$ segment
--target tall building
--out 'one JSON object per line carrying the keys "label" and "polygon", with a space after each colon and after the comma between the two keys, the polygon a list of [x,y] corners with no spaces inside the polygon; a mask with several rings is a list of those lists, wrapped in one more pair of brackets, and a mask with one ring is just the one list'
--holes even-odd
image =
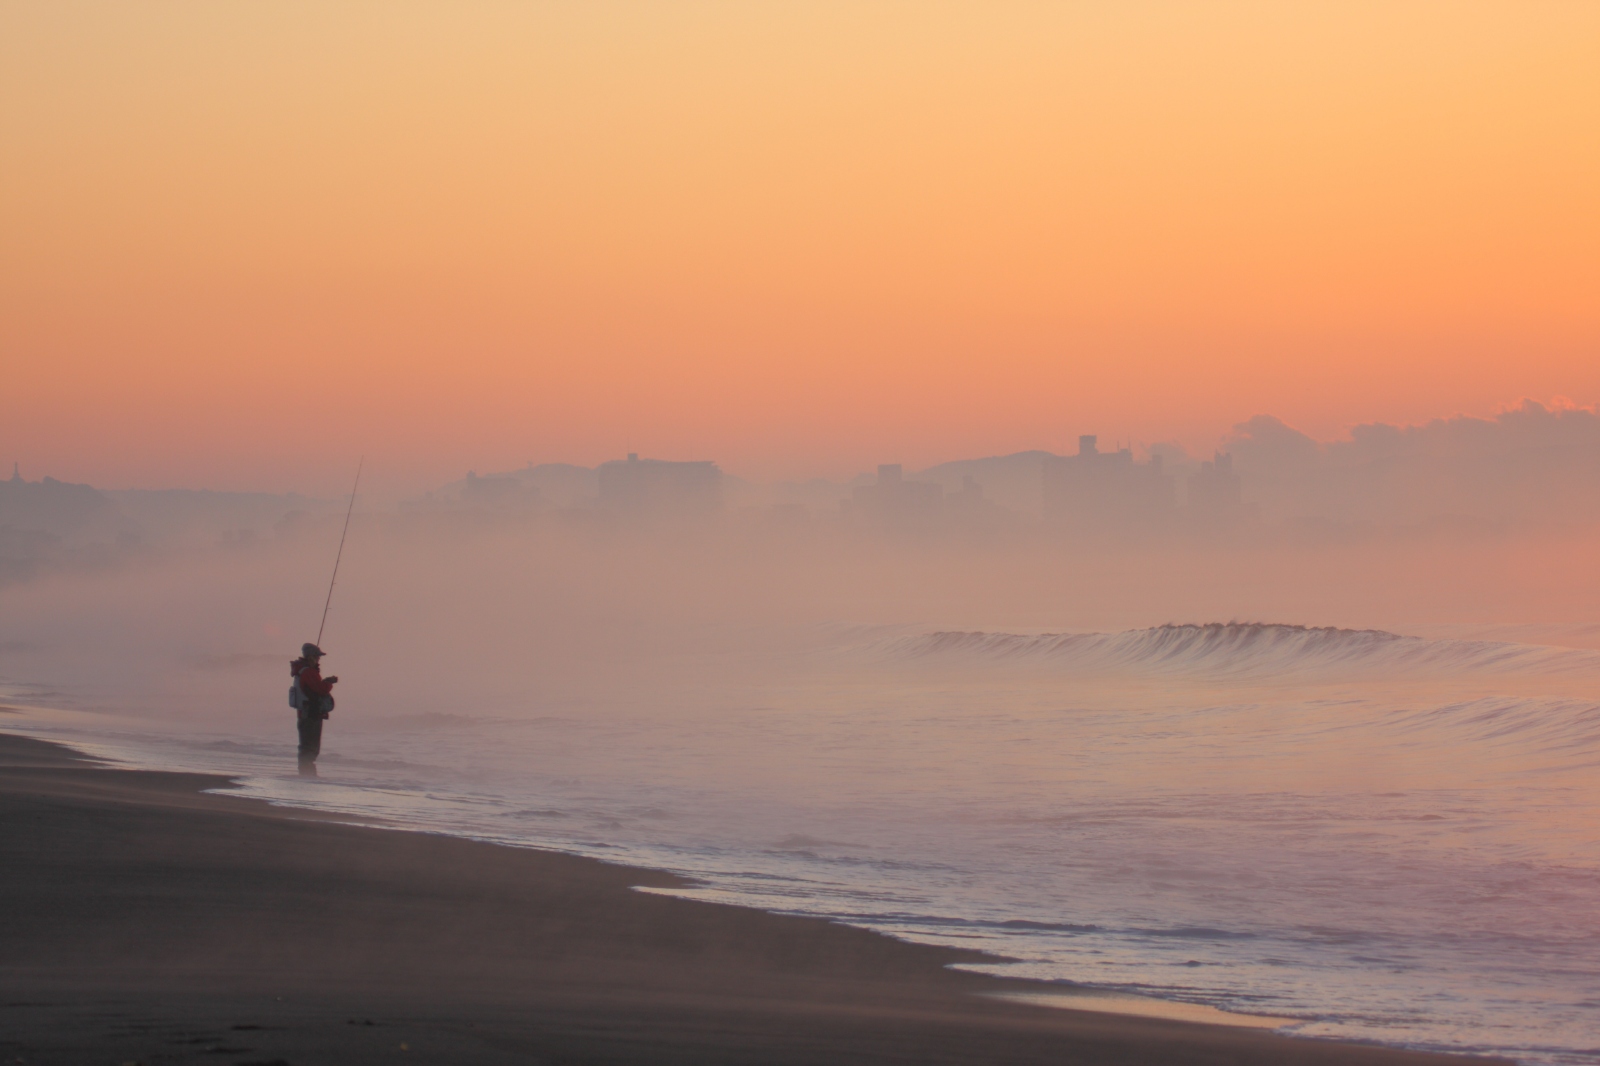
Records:
{"label": "tall building", "polygon": [[713,461],[673,462],[640,458],[636,453],[630,453],[625,461],[608,461],[597,468],[599,502],[603,507],[630,514],[690,515],[713,513],[722,507],[722,473]]}
{"label": "tall building", "polygon": [[877,480],[873,485],[855,487],[850,498],[842,502],[841,510],[851,520],[892,529],[907,530],[931,526],[940,516],[944,489],[936,482],[905,481],[901,464],[882,464],[877,469]]}
{"label": "tall building", "polygon": [[1216,452],[1213,460],[1201,462],[1199,470],[1189,476],[1187,491],[1187,506],[1191,520],[1204,527],[1232,526],[1254,515],[1254,507],[1243,502],[1241,477],[1234,471],[1231,453]]}
{"label": "tall building", "polygon": [[1174,478],[1165,472],[1159,454],[1144,463],[1135,462],[1130,448],[1101,453],[1095,435],[1082,435],[1077,455],[1047,459],[1043,465],[1042,504],[1044,517],[1052,523],[1082,532],[1122,532],[1163,527],[1171,521],[1176,507]]}

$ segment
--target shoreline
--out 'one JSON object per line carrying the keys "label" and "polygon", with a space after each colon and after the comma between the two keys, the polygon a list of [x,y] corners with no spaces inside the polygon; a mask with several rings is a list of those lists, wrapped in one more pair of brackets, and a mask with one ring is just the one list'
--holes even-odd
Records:
{"label": "shoreline", "polygon": [[[685,887],[676,875],[566,854],[415,831],[349,825],[312,811],[201,791],[230,786],[223,776],[107,768],[54,741],[0,732],[0,931],[9,947],[0,965],[0,1053],[29,1062],[80,1061],[87,1049],[115,1053],[117,1061],[206,1061],[361,1062],[399,1050],[434,1061],[524,1061],[577,1056],[594,1062],[762,1061],[1088,1062],[1459,1062],[1461,1057],[1279,1035],[1240,1028],[1024,1004],[995,993],[1064,994],[1061,986],[949,969],[949,964],[994,956],[909,942],[827,921],[631,889]],[[384,1025],[428,1035],[384,1044]],[[89,1016],[118,1020],[90,1041]]]}
{"label": "shoreline", "polygon": [[[244,796],[237,792],[243,779],[259,777],[260,771],[202,771],[144,762],[125,746],[69,734],[50,733],[36,738],[61,746],[92,762],[109,763],[108,768],[177,773],[210,773],[227,783],[217,795],[258,803],[311,818],[355,826],[432,834],[498,846],[592,859],[608,866],[640,871],[641,881],[633,889],[698,902],[709,902],[690,893],[704,885],[694,875],[554,844],[511,841],[466,831],[412,824],[348,808],[280,797]],[[1250,1013],[1114,987],[1086,984],[1068,979],[1018,978],[991,971],[974,971],[995,983],[997,987],[973,993],[1036,1006],[1088,1011],[1255,1029],[1285,1030],[1304,1020],[1288,1016]],[[967,954],[960,962],[983,964],[1013,961],[1002,952],[933,944]],[[867,926],[817,915],[824,920],[878,934],[903,943],[930,945]],[[0,713],[20,714],[32,718],[50,709],[0,703]],[[755,904],[721,899],[715,904],[772,914],[792,914],[796,912],[772,911]],[[676,879],[673,884],[647,884],[642,881],[656,877]]]}

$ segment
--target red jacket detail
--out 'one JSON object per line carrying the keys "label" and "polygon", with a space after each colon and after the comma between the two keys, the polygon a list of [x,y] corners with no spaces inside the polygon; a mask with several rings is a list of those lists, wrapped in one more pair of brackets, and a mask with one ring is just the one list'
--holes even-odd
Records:
{"label": "red jacket detail", "polygon": [[326,696],[331,695],[332,689],[332,683],[324,680],[321,676],[319,667],[312,663],[308,663],[296,673],[302,692],[308,694]]}

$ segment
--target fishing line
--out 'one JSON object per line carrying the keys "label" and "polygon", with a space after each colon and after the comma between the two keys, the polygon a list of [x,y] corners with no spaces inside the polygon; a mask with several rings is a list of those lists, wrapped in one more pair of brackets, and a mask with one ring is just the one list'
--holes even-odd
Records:
{"label": "fishing line", "polygon": [[338,571],[355,501],[364,459],[364,455],[359,461],[349,505],[340,540],[323,614],[315,643],[320,647]]}

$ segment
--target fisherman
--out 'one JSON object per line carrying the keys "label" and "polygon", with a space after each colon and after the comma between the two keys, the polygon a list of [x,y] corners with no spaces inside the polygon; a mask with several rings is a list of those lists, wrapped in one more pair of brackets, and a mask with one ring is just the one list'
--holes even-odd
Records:
{"label": "fisherman", "polygon": [[320,660],[324,653],[316,644],[307,643],[302,646],[302,657],[291,662],[291,672],[295,679],[294,691],[299,695],[296,704],[299,741],[298,754],[300,773],[305,776],[316,776],[315,762],[319,755],[323,724],[334,708],[332,687],[339,679],[335,676],[324,679],[320,672]]}

